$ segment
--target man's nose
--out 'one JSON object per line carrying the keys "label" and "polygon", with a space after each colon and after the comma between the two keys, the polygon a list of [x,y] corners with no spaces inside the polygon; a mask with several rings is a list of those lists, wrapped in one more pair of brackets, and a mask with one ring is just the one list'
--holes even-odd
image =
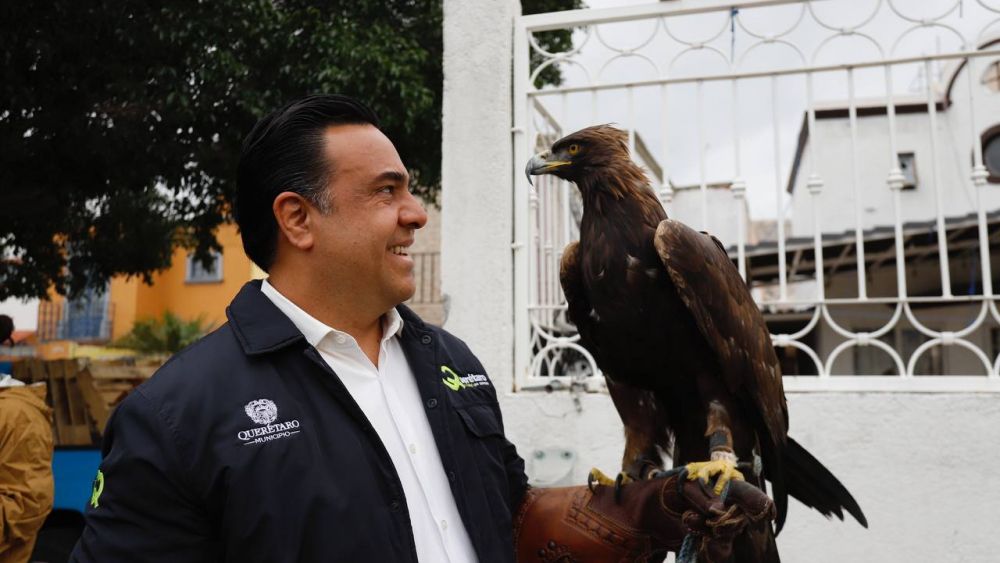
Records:
{"label": "man's nose", "polygon": [[400,215],[400,221],[405,227],[416,229],[420,229],[426,224],[428,217],[423,205],[420,200],[410,193],[408,200],[404,205]]}

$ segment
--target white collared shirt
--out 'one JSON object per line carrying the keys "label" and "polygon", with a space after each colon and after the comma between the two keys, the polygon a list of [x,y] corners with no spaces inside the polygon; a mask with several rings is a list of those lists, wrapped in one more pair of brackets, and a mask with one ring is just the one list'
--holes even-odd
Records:
{"label": "white collared shirt", "polygon": [[419,561],[463,563],[477,561],[475,552],[458,510],[436,444],[413,373],[405,357],[398,338],[404,322],[394,307],[383,318],[383,334],[379,351],[378,366],[373,365],[352,336],[327,326],[290,301],[264,279],[261,290],[294,324],[338,376],[377,432],[391,459],[401,482],[409,514]]}

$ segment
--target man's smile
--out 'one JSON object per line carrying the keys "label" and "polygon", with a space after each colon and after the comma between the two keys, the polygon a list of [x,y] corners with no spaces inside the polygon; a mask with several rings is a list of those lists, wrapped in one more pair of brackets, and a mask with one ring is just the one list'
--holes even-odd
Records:
{"label": "man's smile", "polygon": [[392,260],[397,260],[403,263],[408,269],[414,267],[414,261],[409,252],[409,247],[414,243],[412,238],[404,241],[400,244],[393,244],[388,247],[388,252],[393,256]]}

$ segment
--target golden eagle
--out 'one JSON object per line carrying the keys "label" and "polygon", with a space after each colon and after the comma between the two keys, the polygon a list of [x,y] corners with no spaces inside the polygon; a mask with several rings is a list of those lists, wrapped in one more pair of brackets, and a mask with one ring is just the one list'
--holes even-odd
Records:
{"label": "golden eagle", "polygon": [[854,498],[830,471],[788,435],[788,417],[779,364],[763,316],[720,241],[668,218],[642,170],[630,159],[626,133],[607,124],[581,130],[556,141],[550,149],[532,158],[525,169],[528,175],[550,174],[577,184],[584,203],[579,242],[568,244],[561,261],[560,281],[567,299],[569,319],[578,327],[582,346],[589,350],[606,376],[609,391],[624,424],[626,441],[622,471],[628,478],[643,479],[662,466],[658,449],[672,453],[675,468],[686,464],[691,477],[716,478],[717,491],[730,479],[743,479],[736,460],[761,460],[762,475],[750,474],[750,479],[763,490],[763,477],[770,481],[778,515],[776,532],[768,526],[745,532],[735,546],[736,561],[779,561],[773,537],[785,522],[788,494],[825,515],[843,517],[844,509],[867,528],[866,519]]}

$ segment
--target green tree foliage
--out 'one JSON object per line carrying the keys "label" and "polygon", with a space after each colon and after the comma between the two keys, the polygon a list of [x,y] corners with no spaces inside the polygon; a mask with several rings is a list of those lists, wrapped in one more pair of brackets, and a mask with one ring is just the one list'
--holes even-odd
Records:
{"label": "green tree foliage", "polygon": [[179,351],[205,335],[211,328],[202,317],[192,320],[186,321],[167,310],[160,319],[153,318],[137,320],[134,324],[132,330],[115,342],[113,346],[131,349],[146,354],[156,354],[160,353],[173,354]]}
{"label": "green tree foliage", "polygon": [[[173,245],[182,244],[207,263],[210,251],[219,248],[212,231],[228,217],[241,139],[260,116],[293,98],[316,92],[340,92],[368,101],[380,115],[385,129],[410,168],[415,190],[433,202],[439,190],[442,74],[442,0],[174,0],[169,2],[128,0],[54,0],[46,3],[0,2],[0,299],[12,296],[45,296],[49,288],[75,295],[120,273],[150,281],[152,273],[169,265]],[[528,12],[578,7],[580,0],[522,0]],[[541,39],[550,49],[564,49],[569,38],[552,33]],[[558,81],[557,69],[543,79]]]}

